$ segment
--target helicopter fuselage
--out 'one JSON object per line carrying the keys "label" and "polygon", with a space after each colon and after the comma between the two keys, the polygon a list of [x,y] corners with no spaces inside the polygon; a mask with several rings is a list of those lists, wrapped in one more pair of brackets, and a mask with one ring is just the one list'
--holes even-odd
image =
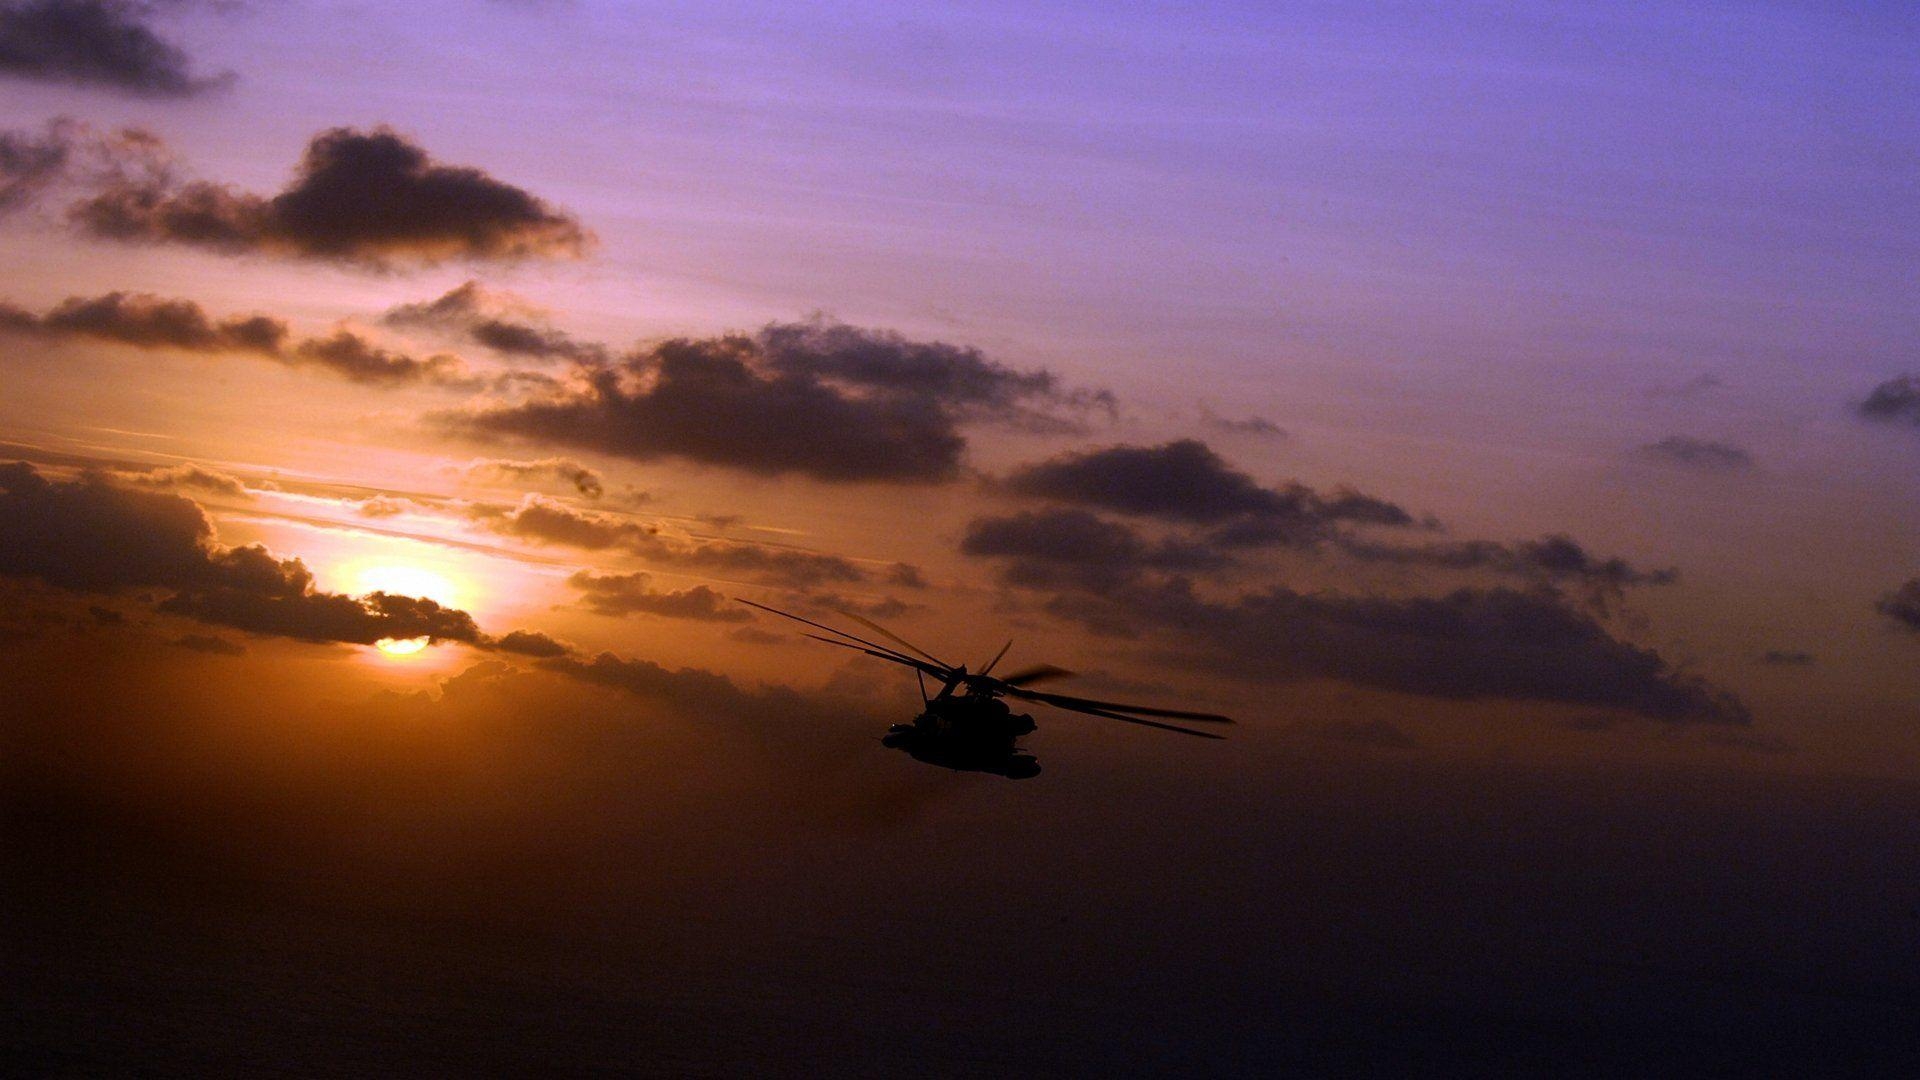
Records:
{"label": "helicopter fuselage", "polygon": [[1030,777],[1041,771],[1035,758],[1023,753],[1016,740],[1036,729],[1030,715],[1014,713],[1005,703],[987,694],[960,694],[933,698],[911,724],[894,725],[882,741],[889,747],[904,750],[917,760],[955,770],[987,772],[1018,779]]}

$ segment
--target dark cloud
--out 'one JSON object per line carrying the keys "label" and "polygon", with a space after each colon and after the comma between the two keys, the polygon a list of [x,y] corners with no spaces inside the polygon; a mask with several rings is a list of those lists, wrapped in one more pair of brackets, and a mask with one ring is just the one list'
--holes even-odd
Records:
{"label": "dark cloud", "polygon": [[315,591],[311,574],[299,559],[278,559],[261,546],[229,547],[216,543],[211,522],[199,505],[179,495],[119,487],[97,473],[69,481],[48,480],[24,462],[0,466],[0,575],[35,579],[67,589],[96,594],[150,588],[172,592],[156,605],[163,612],[258,634],[314,642],[373,644],[381,640],[418,638],[527,652],[543,635],[513,635],[497,640],[481,632],[469,613],[427,599],[376,592],[360,597]]}
{"label": "dark cloud", "polygon": [[752,616],[746,609],[730,602],[729,598],[704,585],[673,591],[655,590],[651,575],[644,573],[597,575],[588,571],[580,571],[569,577],[568,584],[582,592],[582,604],[593,613],[616,617],[639,613],[682,619],[727,622],[746,622]]}
{"label": "dark cloud", "polygon": [[71,126],[55,121],[40,135],[14,131],[0,131],[0,215],[30,203],[42,192],[65,175],[73,153]]}
{"label": "dark cloud", "polygon": [[669,669],[650,660],[623,658],[604,652],[587,661],[569,656],[541,661],[539,667],[587,682],[619,689],[635,695],[680,706],[697,715],[718,715],[736,719],[808,715],[817,710],[798,694],[785,688],[743,689],[723,675],[697,668]]}
{"label": "dark cloud", "polygon": [[1903,375],[1886,381],[1877,386],[1857,408],[1859,415],[1867,419],[1883,422],[1904,422],[1920,425],[1920,375]]}
{"label": "dark cloud", "polygon": [[430,599],[375,592],[361,597],[312,591],[293,594],[264,593],[240,589],[220,589],[177,594],[160,603],[160,610],[261,635],[282,637],[311,642],[332,642],[371,645],[383,640],[425,638],[434,643],[449,641],[480,645],[488,641],[467,612],[442,606]]}
{"label": "dark cloud", "polygon": [[1256,416],[1234,419],[1218,415],[1211,409],[1203,406],[1200,411],[1200,424],[1206,430],[1223,436],[1255,438],[1269,440],[1282,440],[1287,438],[1287,433],[1275,423],[1262,417]]}
{"label": "dark cloud", "polygon": [[150,6],[121,0],[17,0],[0,5],[0,73],[23,79],[105,87],[144,96],[181,98],[231,83],[231,74],[209,79],[193,76],[189,58],[179,47],[161,38],[145,22]]}
{"label": "dark cloud", "polygon": [[959,428],[970,421],[1033,425],[1090,407],[1098,396],[1063,392],[1050,372],[1019,372],[986,360],[973,350],[815,320],[769,326],[757,334],[666,341],[631,355],[615,366],[592,371],[571,388],[542,400],[439,417],[448,426],[473,436],[500,435],[644,460],[670,457],[766,475],[799,474],[821,480],[937,482],[957,477],[967,443]]}
{"label": "dark cloud", "polygon": [[209,590],[231,588],[278,596],[302,595],[311,584],[310,575],[298,560],[277,560],[262,547],[223,547],[214,543],[212,525],[196,503],[174,494],[122,488],[95,474],[72,481],[50,481],[24,462],[0,466],[0,574],[35,578],[69,589],[100,592],[139,587]]}
{"label": "dark cloud", "polygon": [[1641,454],[1653,460],[1703,471],[1726,473],[1749,471],[1754,467],[1755,462],[1751,453],[1740,447],[1722,442],[1705,440],[1679,435],[1672,435],[1640,448]]}
{"label": "dark cloud", "polygon": [[1224,557],[1203,547],[1178,541],[1149,542],[1131,527],[1079,509],[1050,509],[974,519],[968,526],[959,546],[963,554],[1003,560],[1002,573],[1009,583],[1029,587],[1074,587],[1098,590],[1129,582],[1149,570],[1188,571],[1224,566]]}
{"label": "dark cloud", "polygon": [[446,354],[418,357],[381,347],[357,332],[341,327],[325,338],[313,338],[302,341],[278,358],[294,366],[316,366],[355,382],[376,385],[430,383],[470,389],[478,385],[459,358]]}
{"label": "dark cloud", "polygon": [[800,322],[768,325],[758,337],[769,367],[787,375],[813,378],[868,394],[917,399],[942,404],[972,418],[1039,430],[1076,430],[1078,426],[1052,412],[1035,412],[1034,407],[1095,408],[1111,412],[1116,405],[1110,392],[1094,390],[1065,391],[1054,374],[1043,370],[1021,372],[985,358],[977,349],[940,342],[916,342],[894,332],[854,327],[820,318]]}
{"label": "dark cloud", "polygon": [[577,510],[554,500],[532,495],[513,507],[477,505],[469,509],[469,516],[480,525],[495,532],[540,543],[564,545],[589,550],[619,550],[631,553],[657,566],[723,576],[738,576],[787,588],[805,589],[827,583],[862,581],[869,576],[846,558],[801,549],[669,535],[656,526],[615,515]]}
{"label": "dark cloud", "polygon": [[1201,597],[1182,579],[1077,597],[1079,617],[1130,623],[1160,636],[1165,652],[1186,662],[1250,680],[1282,683],[1325,678],[1395,692],[1447,699],[1504,699],[1606,707],[1673,722],[1747,723],[1750,717],[1741,702],[1697,678],[1677,671],[1656,652],[1613,638],[1601,624],[1550,589],[1460,589],[1442,596],[1401,598],[1305,593],[1277,586],[1219,601]]}
{"label": "dark cloud", "polygon": [[1920,577],[1905,583],[1897,589],[1883,596],[1877,603],[1877,610],[1910,630],[1920,632]]}
{"label": "dark cloud", "polygon": [[1814,665],[1818,658],[1813,654],[1805,651],[1776,649],[1766,651],[1758,657],[1756,662],[1766,666],[1783,667],[1800,667]]}
{"label": "dark cloud", "polygon": [[357,383],[381,386],[428,384],[471,390],[486,385],[457,357],[445,354],[420,357],[386,348],[354,329],[340,327],[323,337],[296,339],[285,321],[262,314],[215,319],[194,302],[118,290],[98,297],[70,297],[41,316],[0,301],[0,330],[51,338],[84,338],[150,350],[168,350],[206,354],[248,354],[290,366],[318,368]]}
{"label": "dark cloud", "polygon": [[1070,453],[1015,471],[1000,486],[1021,495],[1120,512],[1174,526],[1173,535],[1154,542],[1129,526],[1076,509],[977,519],[962,540],[963,553],[1008,559],[1003,569],[1008,582],[1030,586],[1076,583],[1094,587],[1132,580],[1147,571],[1197,571],[1230,566],[1238,549],[1267,546],[1332,549],[1357,560],[1460,571],[1478,571],[1580,585],[1600,607],[1630,586],[1671,584],[1675,570],[1641,570],[1618,558],[1600,558],[1564,534],[1511,543],[1483,540],[1398,544],[1368,539],[1352,526],[1427,527],[1395,504],[1345,488],[1321,493],[1298,483],[1270,489],[1230,466],[1202,442],[1184,440],[1151,447],[1121,446]]}
{"label": "dark cloud", "polygon": [[1188,439],[1149,447],[1122,445],[1067,454],[1019,469],[1002,481],[1004,489],[1024,495],[1178,523],[1219,526],[1214,540],[1224,547],[1308,546],[1324,540],[1338,525],[1412,526],[1413,517],[1396,504],[1348,489],[1324,493],[1296,483],[1270,490],[1230,465],[1203,442]]}
{"label": "dark cloud", "polygon": [[591,240],[576,220],[527,192],[473,168],[438,165],[420,148],[387,127],[364,132],[338,127],[318,134],[310,143],[291,186],[270,198],[203,181],[179,181],[169,168],[121,177],[70,210],[75,224],[94,236],[131,242],[187,244],[231,253],[254,252],[337,261],[378,268],[435,264],[450,260],[507,260],[579,257]]}
{"label": "dark cloud", "polygon": [[425,327],[457,334],[505,356],[535,361],[569,360],[580,363],[601,364],[608,359],[605,346],[577,340],[555,328],[541,324],[528,317],[511,298],[489,292],[472,280],[429,302],[396,306],[382,317],[390,326]]}
{"label": "dark cloud", "polygon": [[1667,581],[1671,572],[1642,572],[1619,560],[1598,560],[1565,536],[1513,545],[1485,543],[1378,549],[1372,556],[1455,569],[1486,569],[1529,576],[1539,583],[1528,589],[1466,587],[1438,597],[1392,597],[1299,592],[1279,585],[1221,600],[1197,593],[1187,573],[1221,566],[1222,550],[1178,538],[1151,540],[1133,527],[1076,508],[975,519],[960,540],[962,553],[996,560],[1007,585],[1041,592],[1044,610],[1102,636],[1143,639],[1172,663],[1204,667],[1260,682],[1287,682],[1321,678],[1439,698],[1503,698],[1613,707],[1663,719],[1744,722],[1747,714],[1737,701],[1672,668],[1658,655],[1614,638],[1596,619],[1548,581],[1571,580],[1604,596],[1626,586]]}
{"label": "dark cloud", "polygon": [[572,647],[543,633],[524,630],[514,630],[493,641],[490,647],[498,651],[537,658],[548,658],[568,655],[573,652]]}
{"label": "dark cloud", "polygon": [[605,491],[602,476],[596,471],[568,458],[555,457],[536,460],[489,459],[472,461],[460,471],[470,480],[494,483],[522,483],[534,479],[557,479],[568,484],[580,494],[590,499],[600,499]]}
{"label": "dark cloud", "polygon": [[275,358],[283,357],[291,334],[285,321],[261,315],[214,319],[193,302],[117,290],[97,297],[70,297],[39,317],[11,305],[0,305],[0,326],[16,332],[35,332],[49,336],[85,337],[145,349],[169,349],[191,352],[248,352]]}
{"label": "dark cloud", "polygon": [[1383,544],[1343,537],[1338,546],[1343,553],[1360,560],[1464,571],[1483,571],[1557,582],[1575,582],[1612,596],[1627,587],[1671,584],[1679,578],[1676,569],[1640,570],[1619,557],[1601,558],[1570,537],[1558,534],[1516,543],[1476,540],[1404,546]]}

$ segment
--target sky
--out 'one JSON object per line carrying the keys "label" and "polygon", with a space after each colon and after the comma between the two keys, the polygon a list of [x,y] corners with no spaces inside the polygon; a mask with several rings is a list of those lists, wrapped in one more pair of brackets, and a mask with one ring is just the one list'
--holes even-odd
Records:
{"label": "sky", "polygon": [[[6,700],[10,897],[29,927],[26,1052],[68,1070],[144,1063],[483,1072],[502,1063],[732,1074],[806,1062],[837,1072],[1344,1071],[1395,1075],[1411,1062],[1613,1076],[1627,1063],[1749,1066],[1844,1043],[1863,1067],[1914,1048],[1888,1024],[1913,1002],[1920,808],[1920,212],[1920,17],[1899,4],[702,4],[6,0],[0,16],[0,695]],[[1205,743],[1036,706],[1034,779],[943,772],[878,743],[920,707],[905,671],[821,645],[740,598],[836,623],[871,619],[948,659],[1070,668],[1063,691],[1231,714],[1226,741]],[[885,1046],[864,1025],[903,1001],[920,1023]]]}

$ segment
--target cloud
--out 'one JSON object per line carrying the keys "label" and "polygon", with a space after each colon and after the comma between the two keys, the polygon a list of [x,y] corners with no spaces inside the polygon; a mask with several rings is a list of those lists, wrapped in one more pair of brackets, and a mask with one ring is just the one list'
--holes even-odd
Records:
{"label": "cloud", "polygon": [[355,508],[355,513],[361,516],[371,518],[385,518],[396,517],[409,511],[415,504],[410,500],[382,495],[377,495],[359,502]]}
{"label": "cloud", "polygon": [[471,389],[478,385],[459,358],[446,354],[418,357],[381,347],[356,331],[341,328],[324,338],[309,338],[276,358],[293,366],[316,366],[354,382],[373,385],[390,385],[430,383]]}
{"label": "cloud", "polygon": [[1269,440],[1285,440],[1288,436],[1284,429],[1271,421],[1258,416],[1250,416],[1240,419],[1232,419],[1218,415],[1210,408],[1202,406],[1200,410],[1200,424],[1204,429],[1223,436],[1255,438]]}
{"label": "cloud", "polygon": [[724,675],[698,668],[669,669],[653,661],[620,657],[604,651],[588,661],[569,656],[541,661],[539,667],[590,683],[619,689],[635,695],[685,708],[693,715],[722,716],[732,719],[780,718],[814,714],[819,707],[789,689],[776,687],[745,691]]}
{"label": "cloud", "polygon": [[1187,439],[1149,447],[1125,445],[1069,453],[1016,470],[999,484],[1013,493],[1177,523],[1219,526],[1214,541],[1224,547],[1309,546],[1324,540],[1339,525],[1413,526],[1413,517],[1396,504],[1344,488],[1325,494],[1298,483],[1278,489],[1263,488],[1247,474],[1233,468],[1203,442]]}
{"label": "cloud", "polygon": [[1679,579],[1676,569],[1640,570],[1619,557],[1600,558],[1569,536],[1558,534],[1512,543],[1482,540],[1440,542],[1410,546],[1389,545],[1344,537],[1338,542],[1341,552],[1362,561],[1391,563],[1461,571],[1478,570],[1549,581],[1578,582],[1610,596],[1627,587],[1669,585]]}
{"label": "cloud", "polygon": [[1241,678],[1278,683],[1324,678],[1384,690],[1445,699],[1506,699],[1613,708],[1671,722],[1747,724],[1750,715],[1737,699],[1671,667],[1658,653],[1614,638],[1591,616],[1570,606],[1552,589],[1464,588],[1436,597],[1389,597],[1302,593],[1279,585],[1224,600],[1202,599],[1184,579],[1079,597],[1077,606],[1066,609],[1084,621],[1108,619],[1158,633],[1169,656]]}
{"label": "cloud", "polygon": [[1920,426],[1920,376],[1904,375],[1882,382],[1856,407],[1860,417],[1879,422],[1907,422]]}
{"label": "cloud", "polygon": [[41,316],[0,301],[0,330],[54,339],[81,338],[108,342],[145,350],[167,350],[209,355],[240,354],[256,356],[292,367],[318,368],[357,383],[380,386],[426,384],[472,390],[485,385],[458,357],[442,354],[420,357],[386,348],[354,329],[340,327],[323,337],[296,339],[285,321],[261,314],[214,319],[195,302],[117,290],[97,297],[69,297]]}
{"label": "cloud", "polygon": [[704,585],[673,591],[653,589],[651,576],[645,573],[598,575],[581,570],[570,577],[567,583],[583,593],[582,605],[596,614],[617,617],[639,613],[682,619],[723,622],[745,622],[752,617],[747,610],[731,603],[727,597]]}
{"label": "cloud", "polygon": [[763,351],[773,370],[879,395],[904,397],[942,403],[972,418],[1046,430],[1075,428],[1055,415],[1031,413],[1029,406],[1114,409],[1112,393],[1098,390],[1066,391],[1051,372],[1040,370],[1021,372],[987,359],[976,349],[939,342],[917,342],[890,331],[858,328],[819,317],[801,322],[769,324],[758,337]]}
{"label": "cloud", "polygon": [[1920,632],[1920,577],[1905,583],[1897,589],[1883,596],[1876,604],[1877,610],[1910,630]]}
{"label": "cloud", "polygon": [[103,87],[148,97],[185,97],[231,84],[232,74],[206,79],[192,75],[190,59],[179,47],[159,37],[143,20],[149,6],[120,0],[17,0],[0,6],[0,73],[23,79]]}
{"label": "cloud", "polygon": [[157,467],[141,471],[121,471],[115,474],[122,481],[144,487],[171,489],[185,488],[203,490],[214,494],[237,498],[248,498],[250,494],[244,483],[231,475],[189,463],[166,467]]}
{"label": "cloud", "polygon": [[1079,509],[1053,508],[974,520],[959,543],[963,554],[997,560],[1004,583],[1040,593],[1046,611],[1099,635],[1147,640],[1171,663],[1209,668],[1258,682],[1290,682],[1322,677],[1387,690],[1443,698],[1498,698],[1613,707],[1674,721],[1746,722],[1744,706],[1702,682],[1673,670],[1659,655],[1618,640],[1549,581],[1573,580],[1604,598],[1627,585],[1671,581],[1671,571],[1642,572],[1619,560],[1598,560],[1569,538],[1554,536],[1513,545],[1480,542],[1413,548],[1357,548],[1378,558],[1458,569],[1487,569],[1533,578],[1531,588],[1463,588],[1433,598],[1300,592],[1278,585],[1213,599],[1197,592],[1189,574],[1224,566],[1222,548],[1181,538],[1151,539],[1132,526]]}
{"label": "cloud", "polygon": [[73,152],[72,125],[55,120],[41,136],[15,131],[0,131],[0,215],[32,202],[46,189],[65,176]]}
{"label": "cloud", "polygon": [[[1458,571],[1481,571],[1584,586],[1594,604],[1602,607],[1625,587],[1669,584],[1678,577],[1672,569],[1644,571],[1621,559],[1597,557],[1565,534],[1509,543],[1483,539],[1398,545],[1365,538],[1353,526],[1437,527],[1431,522],[1418,523],[1399,505],[1346,488],[1321,493],[1298,483],[1269,489],[1232,467],[1200,441],[1184,440],[1148,447],[1124,445],[1069,453],[1016,470],[998,485],[1005,490],[1075,507],[974,520],[960,544],[963,553],[1007,559],[1002,572],[1010,583],[1032,587],[1073,583],[1094,588],[1133,580],[1147,571],[1213,571],[1234,564],[1239,549],[1268,546],[1331,549],[1356,560]],[[1129,525],[1097,517],[1081,507],[1097,507],[1172,526],[1173,534],[1154,542]]]}
{"label": "cloud", "polygon": [[536,460],[477,459],[462,468],[461,472],[470,480],[499,483],[519,483],[538,478],[554,478],[569,484],[580,494],[590,499],[600,499],[604,493],[604,482],[600,473],[569,458],[554,457]]}
{"label": "cloud", "polygon": [[310,575],[298,560],[276,560],[263,547],[223,547],[214,543],[212,526],[198,504],[177,495],[118,487],[96,473],[71,481],[49,481],[26,463],[0,465],[0,575],[35,578],[69,589],[100,592],[152,586],[186,589],[243,589],[269,595],[299,595],[311,585]]}
{"label": "cloud", "polygon": [[438,165],[423,149],[384,126],[367,133],[339,127],[313,137],[291,185],[271,198],[204,181],[180,181],[169,168],[122,176],[71,208],[70,217],[82,230],[94,236],[128,242],[185,244],[230,253],[254,252],[333,261],[385,269],[458,260],[514,261],[532,258],[575,258],[584,254],[592,239],[574,218],[520,188],[495,179],[477,168]]}
{"label": "cloud", "polygon": [[527,318],[524,305],[505,295],[489,291],[470,280],[431,302],[395,306],[381,318],[386,324],[404,327],[423,327],[455,333],[500,354],[534,362],[564,360],[597,365],[607,362],[605,346],[576,340],[565,333]]}
{"label": "cloud", "polygon": [[1805,651],[1772,649],[1762,653],[1755,662],[1766,666],[1783,667],[1798,667],[1811,666],[1817,662],[1817,657],[1813,654]]}
{"label": "cloud", "polygon": [[515,507],[476,505],[468,509],[469,518],[490,531],[544,544],[558,544],[588,550],[623,550],[657,566],[724,576],[739,576],[782,587],[804,589],[827,583],[865,580],[869,575],[843,557],[798,549],[720,540],[705,540],[666,534],[657,526],[614,515],[579,510],[540,495],[529,495]]}
{"label": "cloud", "polygon": [[801,475],[824,481],[940,482],[958,477],[967,442],[959,427],[971,421],[1033,427],[1098,405],[1102,395],[1067,392],[1045,371],[1019,372],[986,360],[975,351],[941,343],[912,342],[895,334],[815,320],[767,326],[759,334],[670,340],[632,354],[613,367],[592,370],[567,390],[541,399],[501,407],[439,415],[441,423],[473,437],[502,436],[585,449],[637,460],[673,458],[765,475]]}
{"label": "cloud", "polygon": [[38,317],[15,306],[0,304],[0,328],[57,337],[84,337],[146,349],[168,349],[196,353],[247,352],[279,359],[287,348],[290,332],[284,321],[261,315],[215,320],[194,302],[116,290],[96,297],[70,297]]}
{"label": "cloud", "polygon": [[148,587],[172,592],[155,606],[163,612],[259,634],[313,642],[371,644],[390,638],[461,642],[480,648],[527,652],[545,636],[521,634],[495,640],[482,632],[468,613],[427,599],[375,592],[359,597],[316,591],[311,573],[299,559],[278,559],[261,546],[229,547],[216,543],[211,522],[198,504],[179,495],[117,486],[100,474],[85,474],[73,481],[48,480],[26,463],[0,465],[0,576],[31,578],[78,592],[113,593]]}
{"label": "cloud", "polygon": [[1756,463],[1751,453],[1740,447],[1722,442],[1703,440],[1681,435],[1674,435],[1641,447],[1639,453],[1653,460],[1668,464],[1709,472],[1728,473],[1750,471]]}
{"label": "cloud", "polygon": [[491,647],[502,652],[538,658],[546,658],[570,655],[573,651],[571,646],[540,632],[515,629],[492,642]]}
{"label": "cloud", "polygon": [[1079,509],[1050,509],[979,518],[969,523],[960,543],[960,551],[971,556],[1005,560],[1002,569],[1007,582],[1031,588],[1070,587],[1099,590],[1130,582],[1148,570],[1191,571],[1224,565],[1224,557],[1204,547],[1177,541],[1149,542],[1131,527]]}
{"label": "cloud", "polygon": [[449,641],[480,645],[489,641],[466,611],[446,607],[430,599],[375,592],[359,597],[312,591],[295,594],[262,593],[238,588],[178,594],[161,602],[159,610],[257,634],[313,642],[331,642],[370,645],[386,639],[427,638],[432,644]]}

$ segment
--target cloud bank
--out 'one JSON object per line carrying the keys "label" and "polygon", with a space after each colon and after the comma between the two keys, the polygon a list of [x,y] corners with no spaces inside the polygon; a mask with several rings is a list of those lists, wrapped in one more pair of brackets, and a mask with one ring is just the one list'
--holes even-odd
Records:
{"label": "cloud bank", "polygon": [[181,181],[168,167],[123,174],[69,210],[73,223],[92,236],[128,242],[195,246],[232,254],[255,253],[341,262],[382,269],[436,264],[452,260],[509,261],[581,257],[592,239],[576,219],[520,188],[494,178],[478,168],[440,164],[400,133],[384,127],[365,132],[336,127],[313,137],[289,187],[268,197],[205,181]]}
{"label": "cloud bank", "polygon": [[18,0],[0,6],[0,74],[29,80],[101,87],[146,97],[187,97],[231,84],[232,74],[209,78],[194,76],[190,59],[183,50],[159,36],[144,20],[151,7],[122,0]]}
{"label": "cloud bank", "polygon": [[26,463],[0,464],[0,576],[30,578],[73,591],[102,594],[156,588],[171,593],[156,604],[158,611],[258,634],[306,641],[370,645],[387,638],[420,638],[537,655],[556,655],[566,650],[543,635],[520,632],[496,639],[482,632],[469,613],[427,599],[375,592],[359,597],[316,591],[310,570],[298,559],[278,559],[262,546],[228,547],[215,542],[213,526],[199,505],[177,494],[120,487],[99,474],[85,474],[72,481],[50,480]]}
{"label": "cloud bank", "polygon": [[382,386],[429,384],[471,390],[487,386],[487,381],[471,373],[464,362],[449,353],[418,356],[383,346],[356,329],[341,327],[322,337],[296,338],[285,321],[265,314],[215,318],[194,302],[116,290],[96,297],[71,297],[40,315],[0,301],[0,331],[52,339],[89,339],[146,350],[166,350],[207,355],[234,354],[250,355],[294,367],[315,368],[360,384]]}
{"label": "cloud bank", "polygon": [[440,415],[441,424],[475,439],[502,436],[533,443],[571,447],[642,461],[672,458],[770,476],[797,475],[832,482],[879,481],[933,483],[958,477],[967,443],[960,429],[966,423],[995,423],[1028,427],[1072,424],[1072,416],[1110,401],[1103,393],[1064,391],[1050,372],[1012,370],[968,349],[942,343],[915,342],[891,333],[818,321],[769,325],[757,334],[666,341],[630,355],[614,366],[592,370],[574,386],[543,399]]}

